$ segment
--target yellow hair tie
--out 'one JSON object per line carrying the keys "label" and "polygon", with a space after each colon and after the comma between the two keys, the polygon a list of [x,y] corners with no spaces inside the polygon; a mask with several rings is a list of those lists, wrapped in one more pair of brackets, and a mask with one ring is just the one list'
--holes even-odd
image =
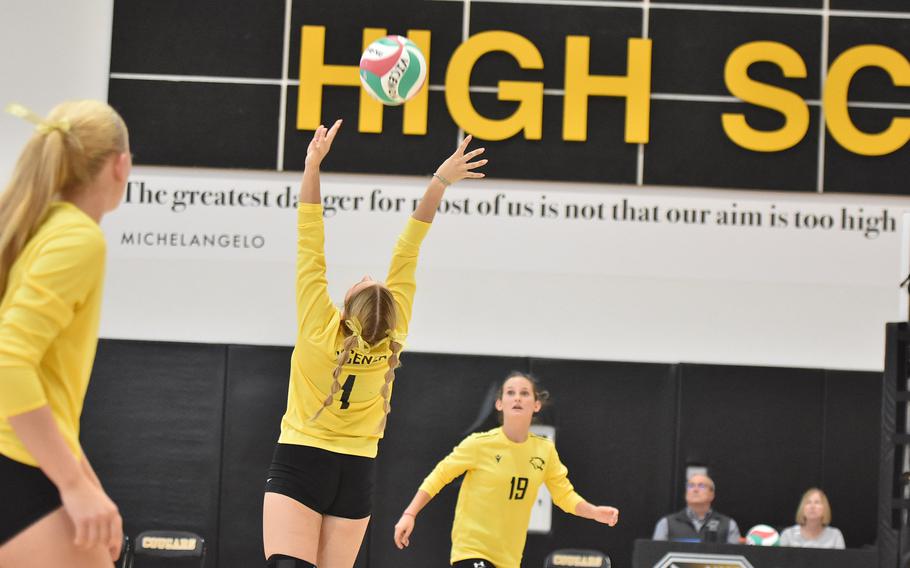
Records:
{"label": "yellow hair tie", "polygon": [[387,333],[390,341],[397,343],[403,347],[406,338],[406,334],[400,334],[393,330],[389,330]]}
{"label": "yellow hair tie", "polygon": [[72,124],[66,119],[62,119],[58,121],[48,121],[28,109],[21,104],[11,103],[5,109],[6,112],[16,117],[21,118],[35,125],[35,130],[43,134],[47,134],[56,129],[62,133],[69,133]]}
{"label": "yellow hair tie", "polygon": [[350,330],[352,335],[356,338],[357,344],[357,349],[363,352],[367,352],[371,350],[371,345],[362,338],[362,326],[358,318],[354,317],[345,319],[345,326]]}

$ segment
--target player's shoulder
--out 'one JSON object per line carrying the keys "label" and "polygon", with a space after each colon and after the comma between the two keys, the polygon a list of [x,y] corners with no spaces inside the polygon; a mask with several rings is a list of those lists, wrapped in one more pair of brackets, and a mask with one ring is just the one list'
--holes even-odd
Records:
{"label": "player's shoulder", "polygon": [[74,205],[66,202],[55,202],[50,207],[42,223],[37,232],[36,237],[45,241],[49,240],[58,241],[63,240],[79,246],[104,247],[105,243],[104,235],[98,224],[91,219]]}
{"label": "player's shoulder", "polygon": [[536,434],[532,432],[529,434],[529,438],[535,441],[535,443],[541,444],[555,449],[555,445],[554,441],[550,438],[542,435]]}
{"label": "player's shoulder", "polygon": [[480,443],[480,444],[491,441],[496,439],[501,428],[496,428],[491,430],[473,433],[468,436],[465,440],[467,442],[476,443]]}
{"label": "player's shoulder", "polygon": [[487,431],[477,432],[473,433],[470,437],[480,440],[485,439],[493,438],[497,436],[502,428],[495,428]]}

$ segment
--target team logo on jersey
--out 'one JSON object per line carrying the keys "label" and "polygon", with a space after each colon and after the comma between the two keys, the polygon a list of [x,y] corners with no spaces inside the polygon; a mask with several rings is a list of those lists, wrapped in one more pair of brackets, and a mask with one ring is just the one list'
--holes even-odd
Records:
{"label": "team logo on jersey", "polygon": [[543,471],[545,462],[542,458],[536,457],[532,457],[529,461],[533,468],[539,470]]}
{"label": "team logo on jersey", "polygon": [[496,455],[495,456],[496,462],[499,463],[502,457],[502,456],[498,454]]}

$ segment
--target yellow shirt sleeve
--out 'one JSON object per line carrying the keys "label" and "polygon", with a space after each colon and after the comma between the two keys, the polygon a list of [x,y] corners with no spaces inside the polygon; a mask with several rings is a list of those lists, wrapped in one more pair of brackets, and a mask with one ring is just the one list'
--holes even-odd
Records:
{"label": "yellow shirt sleeve", "polygon": [[0,318],[0,417],[5,419],[40,407],[48,403],[39,375],[39,368],[45,353],[60,331],[69,325],[77,309],[103,280],[105,257],[105,243],[98,233],[84,227],[72,227],[49,238],[23,276],[19,285],[6,291]]}
{"label": "yellow shirt sleeve", "polygon": [[324,227],[321,204],[301,203],[298,208],[298,231],[296,296],[298,331],[303,338],[316,335],[330,324],[337,311],[329,296],[326,275],[326,263],[324,251]]}
{"label": "yellow shirt sleeve", "polygon": [[386,280],[386,284],[395,299],[398,310],[398,320],[395,331],[398,336],[403,338],[407,335],[408,327],[411,318],[413,301],[416,290],[416,282],[415,277],[419,248],[429,229],[431,224],[409,217],[408,221],[395,246]]}
{"label": "yellow shirt sleeve", "polygon": [[440,462],[425,479],[419,489],[434,497],[447,484],[473,467],[476,460],[476,445],[473,435],[465,439],[446,457]]}
{"label": "yellow shirt sleeve", "polygon": [[547,464],[545,483],[552,496],[553,503],[567,513],[576,514],[575,509],[578,504],[584,500],[580,495],[575,492],[572,484],[568,479],[568,471],[565,465],[563,465],[554,446],[552,452]]}

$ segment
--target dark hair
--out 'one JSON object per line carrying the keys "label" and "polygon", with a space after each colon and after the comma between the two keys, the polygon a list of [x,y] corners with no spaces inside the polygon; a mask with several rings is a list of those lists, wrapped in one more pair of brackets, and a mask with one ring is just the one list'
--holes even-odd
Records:
{"label": "dark hair", "polygon": [[[535,401],[541,402],[541,412],[547,404],[550,398],[550,392],[541,388],[540,381],[534,376],[527,372],[514,370],[507,374],[500,384],[499,391],[495,400],[501,400],[505,383],[513,378],[518,377],[526,379],[531,383]],[[503,422],[503,415],[502,411],[498,411],[498,420],[501,425]],[[535,414],[532,422],[537,420],[538,410]]]}

